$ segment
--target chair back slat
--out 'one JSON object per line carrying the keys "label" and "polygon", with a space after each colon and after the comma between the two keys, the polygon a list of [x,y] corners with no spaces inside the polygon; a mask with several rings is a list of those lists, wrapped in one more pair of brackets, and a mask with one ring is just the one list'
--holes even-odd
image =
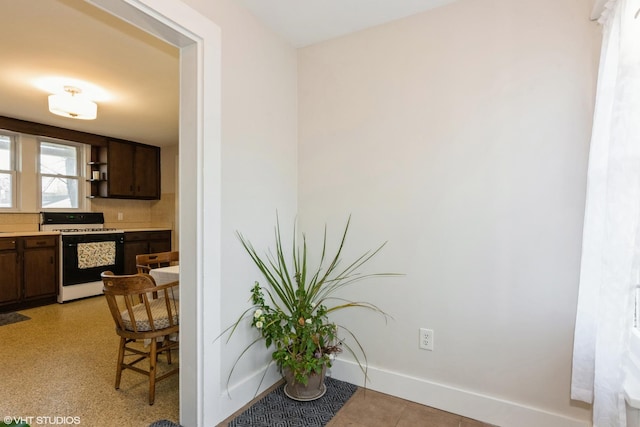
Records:
{"label": "chair back slat", "polygon": [[[148,295],[146,293],[142,295],[143,301],[147,315],[147,318],[149,322],[150,328],[152,330],[156,330],[154,322],[154,320],[149,301]],[[166,313],[170,313],[169,309]],[[170,318],[171,316],[170,315],[166,318]]]}
{"label": "chair back slat", "polygon": [[[130,321],[129,323],[133,326],[134,332],[138,332],[137,327],[136,317],[133,309],[134,305],[132,299],[126,296],[122,299],[125,305],[126,311],[128,315],[127,317]],[[119,315],[121,320],[124,325],[123,311],[119,311]],[[126,324],[125,327],[126,330]]]}

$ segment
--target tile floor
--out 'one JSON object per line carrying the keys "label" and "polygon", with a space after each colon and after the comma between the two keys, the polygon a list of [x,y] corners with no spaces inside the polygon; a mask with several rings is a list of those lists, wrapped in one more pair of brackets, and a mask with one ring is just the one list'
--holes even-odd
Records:
{"label": "tile floor", "polygon": [[327,427],[368,427],[372,426],[383,427],[490,427],[490,425],[457,415],[370,390],[359,389],[331,421],[327,425]]}

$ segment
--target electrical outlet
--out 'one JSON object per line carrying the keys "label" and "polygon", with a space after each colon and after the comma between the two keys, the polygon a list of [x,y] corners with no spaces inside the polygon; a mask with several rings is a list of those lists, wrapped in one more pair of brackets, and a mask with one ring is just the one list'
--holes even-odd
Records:
{"label": "electrical outlet", "polygon": [[430,329],[420,328],[419,333],[419,347],[426,350],[433,351],[434,349],[434,331]]}
{"label": "electrical outlet", "polygon": [[123,214],[122,212],[118,212],[117,215],[117,219],[120,221],[124,220],[123,219]]}

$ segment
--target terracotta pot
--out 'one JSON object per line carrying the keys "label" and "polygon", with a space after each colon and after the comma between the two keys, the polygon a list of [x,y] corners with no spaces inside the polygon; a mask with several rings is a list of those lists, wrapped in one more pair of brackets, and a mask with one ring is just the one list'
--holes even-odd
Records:
{"label": "terracotta pot", "polygon": [[294,400],[301,401],[308,401],[317,399],[323,396],[326,391],[325,381],[326,369],[326,365],[324,365],[321,374],[312,373],[308,379],[307,385],[297,382],[293,374],[288,368],[284,368],[283,372],[286,383],[284,387],[284,392],[286,396]]}

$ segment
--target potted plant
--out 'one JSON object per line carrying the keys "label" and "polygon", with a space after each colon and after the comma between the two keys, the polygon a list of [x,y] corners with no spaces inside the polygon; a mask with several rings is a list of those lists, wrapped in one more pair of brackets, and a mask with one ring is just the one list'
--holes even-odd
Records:
{"label": "potted plant", "polygon": [[[344,348],[353,356],[366,378],[367,365],[365,352],[356,337],[349,328],[331,321],[328,316],[335,311],[356,308],[368,309],[383,315],[385,319],[389,316],[378,307],[368,302],[346,300],[336,295],[339,290],[369,278],[396,275],[392,273],[363,274],[358,270],[381,250],[385,243],[374,250],[365,252],[350,263],[342,264],[341,257],[350,223],[350,216],[339,244],[332,257],[327,253],[327,232],[326,225],[319,261],[315,267],[309,266],[306,237],[303,233],[300,246],[294,225],[291,257],[286,257],[278,220],[275,229],[275,252],[269,252],[263,257],[259,255],[248,239],[238,232],[238,236],[244,248],[262,274],[265,283],[256,282],[251,290],[251,305],[227,331],[232,335],[241,321],[249,319],[251,324],[261,335],[243,351],[238,359],[254,344],[263,340],[266,347],[273,349],[272,360],[280,369],[286,381],[285,394],[296,400],[313,400],[323,395],[326,389],[324,385],[325,370],[331,367],[333,356]],[[352,339],[356,345],[350,345],[342,339],[344,335]],[[230,379],[238,360],[229,374]]]}

